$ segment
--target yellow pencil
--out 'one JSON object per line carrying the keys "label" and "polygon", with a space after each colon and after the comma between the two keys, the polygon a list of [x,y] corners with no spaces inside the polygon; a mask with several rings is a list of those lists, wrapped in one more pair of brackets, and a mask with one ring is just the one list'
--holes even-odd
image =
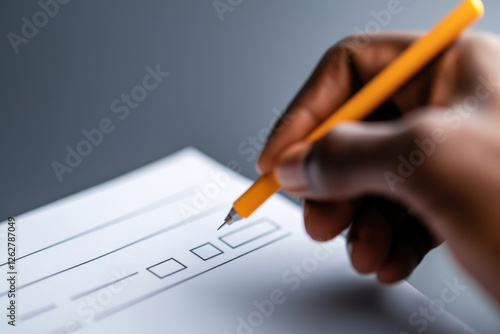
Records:
{"label": "yellow pencil", "polygon": [[[461,32],[484,13],[484,6],[481,0],[465,0],[453,10],[427,34],[416,41],[411,45],[396,59],[369,82],[333,114],[305,138],[306,142],[312,142],[322,137],[330,131],[332,127],[343,121],[361,120],[366,117],[392,96],[400,88],[441,52],[458,38]],[[235,201],[232,208],[220,228],[225,225],[230,225],[237,221],[248,217],[271,196],[281,188],[273,173],[262,176],[242,195]]]}

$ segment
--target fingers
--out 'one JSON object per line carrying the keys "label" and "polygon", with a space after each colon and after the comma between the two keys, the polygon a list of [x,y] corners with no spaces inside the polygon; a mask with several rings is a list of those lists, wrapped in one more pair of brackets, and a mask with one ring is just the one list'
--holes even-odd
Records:
{"label": "fingers", "polygon": [[[289,106],[273,130],[267,143],[262,152],[257,165],[262,174],[272,170],[280,153],[291,145],[304,139],[308,134],[337,109],[364,84],[384,68],[418,37],[418,34],[385,33],[370,37],[369,43],[360,50],[356,36],[349,37],[332,48],[327,52],[311,76]],[[456,102],[468,97],[478,97],[483,105],[498,105],[500,101],[500,67],[497,62],[500,55],[500,38],[486,33],[473,33],[462,37],[396,93],[390,100],[403,114],[423,106],[452,107]]]}
{"label": "fingers", "polygon": [[[393,236],[393,227],[390,222],[383,214],[381,208],[387,205],[384,201],[365,200],[363,204],[357,206],[353,220],[347,238],[347,247],[353,267],[360,273],[366,274],[374,272],[380,269],[385,263],[390,253]],[[390,214],[393,216],[396,212]]]}
{"label": "fingers", "polygon": [[479,98],[484,105],[497,105],[500,101],[500,91],[498,83],[500,79],[500,66],[498,66],[498,58],[500,55],[500,39],[496,36],[492,34],[484,32],[476,32],[467,34],[462,37],[442,56],[436,69],[435,77],[427,104],[437,106],[450,106],[458,101],[460,102],[465,98],[472,96]]}
{"label": "fingers", "polygon": [[352,219],[352,204],[349,202],[341,202],[329,203],[322,202],[306,201],[304,204],[304,217],[305,227],[307,232],[311,238],[317,241],[325,241],[330,240],[339,235],[342,231],[348,227]]}
{"label": "fingers", "polygon": [[293,146],[281,156],[275,169],[275,174],[283,189],[294,195],[314,200],[348,200],[367,193],[391,194],[384,177],[384,172],[398,161],[396,157],[413,144],[409,128],[411,126],[407,120],[388,123],[356,123],[339,125],[322,139],[312,144],[306,143],[300,143]]}
{"label": "fingers", "polygon": [[[406,209],[396,202],[391,202],[381,198],[366,197],[361,203],[334,203],[307,201],[304,205],[304,214],[306,230],[315,241],[326,241],[335,237],[351,224],[347,239],[347,247],[353,267],[361,274],[376,273],[380,282],[388,284],[407,278],[429,251],[437,245],[432,236],[415,217],[409,215]],[[353,210],[355,206],[355,212],[353,218]]]}
{"label": "fingers", "polygon": [[303,139],[324,120],[347,100],[353,93],[385,67],[416,39],[417,34],[407,34],[385,33],[374,36],[371,36],[369,44],[363,48],[362,52],[356,47],[356,36],[348,38],[333,47],[327,52],[303,87],[291,103],[280,120],[274,128],[257,164],[259,169],[263,173],[267,173],[272,170],[278,154],[290,145]]}
{"label": "fingers", "polygon": [[384,283],[392,283],[407,277],[421,261],[427,252],[436,245],[434,240],[420,222],[408,213],[406,209],[399,204],[382,199],[370,197],[364,200],[362,204],[357,206],[352,225],[347,236],[348,248],[353,267],[360,273],[365,274],[376,272],[379,280]]}
{"label": "fingers", "polygon": [[390,284],[401,280],[407,278],[430,250],[436,246],[435,242],[431,236],[415,218],[411,216],[407,216],[404,220],[398,223],[395,228],[392,240],[391,251],[384,265],[376,271],[378,280],[383,283]]}

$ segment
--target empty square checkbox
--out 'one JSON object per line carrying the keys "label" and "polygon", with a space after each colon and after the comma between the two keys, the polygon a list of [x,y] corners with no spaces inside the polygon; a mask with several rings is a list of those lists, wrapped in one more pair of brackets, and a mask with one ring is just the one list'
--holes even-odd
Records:
{"label": "empty square checkbox", "polygon": [[191,252],[200,258],[205,261],[219,255],[223,253],[222,251],[212,244],[211,243],[207,243],[190,250]]}
{"label": "empty square checkbox", "polygon": [[248,225],[241,228],[233,231],[223,236],[219,237],[219,239],[230,247],[234,249],[247,244],[277,231],[280,229],[279,225],[267,219],[263,219],[253,224]]}
{"label": "empty square checkbox", "polygon": [[166,260],[147,268],[148,272],[149,271],[161,279],[176,273],[187,268],[187,267],[178,261],[173,258],[171,258]]}

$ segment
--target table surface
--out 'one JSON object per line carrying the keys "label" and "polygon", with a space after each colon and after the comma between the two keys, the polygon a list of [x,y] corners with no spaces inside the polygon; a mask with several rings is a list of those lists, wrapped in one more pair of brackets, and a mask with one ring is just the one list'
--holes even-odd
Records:
{"label": "table surface", "polygon": [[[3,78],[1,98],[0,147],[2,182],[0,189],[0,218],[19,214],[127,172],[187,146],[194,146],[222,163],[237,167],[242,174],[255,179],[254,165],[257,153],[270,126],[300,87],[325,50],[344,36],[364,29],[409,30],[427,29],[459,1],[399,0],[401,11],[376,21],[373,14],[388,8],[389,0],[293,1],[275,0],[143,2],[128,0],[97,1],[74,1],[46,8],[50,15],[40,14],[41,8],[36,0],[19,2],[5,2],[0,5],[0,29],[6,37],[1,44],[0,74]],[[446,280],[462,282],[468,287],[447,309],[481,333],[490,333],[500,326],[497,310],[451,260],[443,247],[429,255],[408,281],[432,299],[439,299]],[[77,150],[86,133],[100,127],[109,132],[95,138],[96,146],[79,148],[88,154],[58,178],[54,170],[54,162],[65,164],[68,148]],[[497,0],[485,0],[487,16],[475,27],[500,33],[497,16],[500,6]],[[143,83],[144,76],[153,71],[168,72],[168,76],[160,74]],[[136,96],[140,102],[121,102],[122,94]]]}

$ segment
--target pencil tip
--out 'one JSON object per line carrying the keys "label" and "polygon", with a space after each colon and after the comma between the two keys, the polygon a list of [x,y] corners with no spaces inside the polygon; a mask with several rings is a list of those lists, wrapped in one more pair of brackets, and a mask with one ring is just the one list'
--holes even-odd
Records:
{"label": "pencil tip", "polygon": [[216,230],[220,230],[225,224],[226,226],[226,222],[225,222]]}

